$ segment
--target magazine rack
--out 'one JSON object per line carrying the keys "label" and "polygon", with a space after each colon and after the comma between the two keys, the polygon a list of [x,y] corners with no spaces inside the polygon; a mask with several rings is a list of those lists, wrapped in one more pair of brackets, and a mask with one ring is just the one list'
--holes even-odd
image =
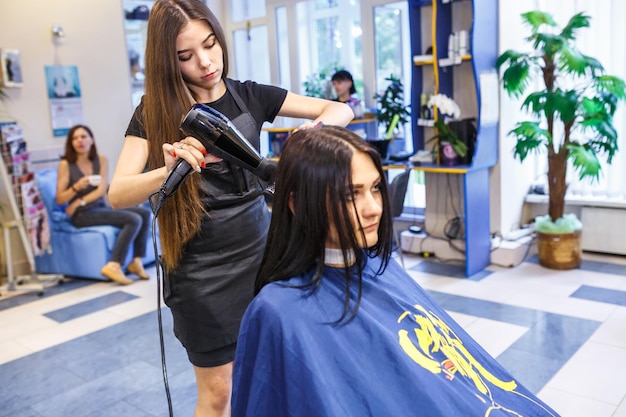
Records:
{"label": "magazine rack", "polygon": [[[30,240],[27,230],[25,218],[29,220],[29,230],[36,225],[40,233],[48,223],[47,213],[39,195],[33,173],[28,168],[28,153],[19,127],[15,122],[0,123],[0,146],[2,157],[0,161],[0,199],[3,205],[1,215],[3,220],[0,224],[2,229],[5,254],[7,284],[0,286],[0,296],[5,291],[37,291],[39,295],[43,295],[45,287],[62,281],[63,275],[42,275],[36,273],[32,237]],[[16,275],[14,271],[15,241],[11,239],[14,231],[20,236],[18,241],[26,255],[31,273],[24,275]],[[22,195],[24,190],[28,190],[26,198]],[[38,251],[45,250],[45,247],[37,247]]]}

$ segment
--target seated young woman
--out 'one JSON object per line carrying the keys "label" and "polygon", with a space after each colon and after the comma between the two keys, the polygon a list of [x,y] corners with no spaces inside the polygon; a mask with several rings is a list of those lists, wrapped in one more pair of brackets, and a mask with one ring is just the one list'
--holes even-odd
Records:
{"label": "seated young woman", "polygon": [[144,270],[142,259],[145,255],[151,215],[147,208],[138,206],[120,210],[112,209],[105,200],[108,184],[107,178],[108,162],[106,157],[98,153],[92,131],[87,125],[75,125],[69,130],[65,145],[65,153],[61,158],[58,169],[56,203],[65,206],[65,212],[71,219],[73,225],[79,228],[89,226],[110,225],[121,229],[113,248],[110,260],[101,269],[102,275],[110,280],[123,285],[132,284],[133,280],[127,277],[123,267],[129,251],[132,245],[133,258],[127,266],[128,273],[136,274],[141,279],[149,279],[148,273]]}
{"label": "seated young woman", "polygon": [[391,257],[392,228],[387,184],[378,154],[355,134],[344,128],[325,126],[294,133],[287,141],[278,164],[270,230],[262,263],[256,281],[256,295],[242,319],[234,364],[232,415],[237,417],[372,416],[558,416],[554,411],[523,386],[458,325]]}
{"label": "seated young woman", "polygon": [[364,111],[362,102],[356,95],[356,89],[354,85],[354,81],[351,73],[346,70],[340,70],[335,72],[331,78],[331,82],[335,91],[336,96],[335,100],[349,105],[355,115],[355,119],[361,119],[364,115]]}

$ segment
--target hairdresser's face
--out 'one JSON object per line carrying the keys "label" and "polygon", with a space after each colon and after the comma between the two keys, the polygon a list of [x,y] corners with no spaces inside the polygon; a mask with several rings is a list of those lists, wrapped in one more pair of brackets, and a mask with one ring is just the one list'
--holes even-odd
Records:
{"label": "hairdresser's face", "polygon": [[223,69],[223,50],[210,26],[204,21],[196,20],[192,20],[185,26],[177,36],[176,47],[181,71],[184,79],[197,98],[201,98],[206,95],[207,90],[220,89]]}
{"label": "hairdresser's face", "polygon": [[[371,158],[365,153],[357,152],[353,155],[351,164],[352,174],[352,181],[354,189],[354,194],[348,197],[348,207],[351,211],[351,220],[354,231],[361,247],[370,247],[374,245],[378,242],[378,232],[382,211],[381,178]],[[332,226],[325,246],[328,248],[340,248],[339,242],[336,229]],[[356,212],[352,208],[352,199],[356,208]],[[360,226],[358,219],[360,219]]]}
{"label": "hairdresser's face", "polygon": [[85,154],[89,152],[93,143],[93,138],[89,134],[84,128],[77,128],[74,132],[72,138],[72,145],[77,154]]}

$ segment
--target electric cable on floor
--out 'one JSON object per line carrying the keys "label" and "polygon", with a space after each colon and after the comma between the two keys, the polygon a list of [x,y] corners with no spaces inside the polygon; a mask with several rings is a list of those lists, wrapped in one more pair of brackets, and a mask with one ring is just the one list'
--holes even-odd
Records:
{"label": "electric cable on floor", "polygon": [[149,199],[150,204],[154,214],[152,221],[152,236],[155,255],[157,288],[157,316],[159,335],[162,369],[164,385],[166,394],[169,414],[170,417],[173,417],[173,409],[167,374],[164,341],[161,310],[161,295],[162,291],[161,278],[161,273],[162,269],[158,250],[156,234],[158,210],[153,203],[158,193],[154,193]]}

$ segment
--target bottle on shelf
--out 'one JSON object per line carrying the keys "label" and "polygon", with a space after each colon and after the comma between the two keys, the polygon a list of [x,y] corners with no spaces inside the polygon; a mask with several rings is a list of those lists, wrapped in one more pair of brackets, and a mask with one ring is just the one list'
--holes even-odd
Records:
{"label": "bottle on shelf", "polygon": [[421,104],[420,111],[421,119],[428,120],[432,119],[432,114],[431,110],[428,106],[428,96],[424,91],[421,95]]}

